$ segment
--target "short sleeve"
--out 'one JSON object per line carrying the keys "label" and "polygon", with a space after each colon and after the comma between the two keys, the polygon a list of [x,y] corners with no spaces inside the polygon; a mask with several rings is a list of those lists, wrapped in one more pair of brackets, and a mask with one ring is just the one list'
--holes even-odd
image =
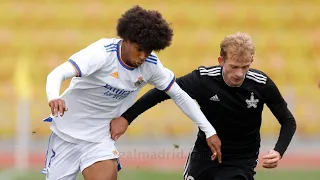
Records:
{"label": "short sleeve", "polygon": [[170,70],[164,67],[163,66],[157,57],[153,54],[151,54],[147,59],[145,63],[147,64],[148,62],[148,73],[150,73],[150,78],[147,80],[149,84],[153,85],[158,89],[164,91],[168,91],[175,81],[175,77],[174,73]]}
{"label": "short sleeve", "polygon": [[68,61],[71,63],[77,72],[77,77],[82,77],[87,76],[98,70],[102,67],[107,63],[107,53],[105,50],[104,46],[98,41],[81,50],[77,52],[70,57]]}
{"label": "short sleeve", "polygon": [[166,68],[161,68],[154,74],[152,79],[150,80],[150,84],[154,85],[157,89],[164,91],[168,91],[171,87],[175,81],[175,77],[172,71]]}

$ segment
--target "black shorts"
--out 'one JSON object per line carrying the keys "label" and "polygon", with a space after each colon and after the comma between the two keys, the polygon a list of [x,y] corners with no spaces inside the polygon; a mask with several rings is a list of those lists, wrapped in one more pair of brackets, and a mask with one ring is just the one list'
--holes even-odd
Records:
{"label": "black shorts", "polygon": [[254,180],[254,176],[256,173],[254,170],[257,164],[257,159],[256,157],[244,159],[239,159],[232,161],[223,161],[220,165],[216,160],[212,161],[209,159],[204,159],[194,158],[191,153],[188,158],[187,161],[184,172],[184,180]]}

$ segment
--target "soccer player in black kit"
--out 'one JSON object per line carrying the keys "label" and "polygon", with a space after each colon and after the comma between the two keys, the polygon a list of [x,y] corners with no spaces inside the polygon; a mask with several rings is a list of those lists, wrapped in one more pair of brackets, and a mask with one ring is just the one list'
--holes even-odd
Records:
{"label": "soccer player in black kit", "polygon": [[[211,159],[212,154],[206,143],[205,135],[200,129],[194,147],[188,157],[184,172],[184,180],[253,180],[254,178],[260,146],[260,129],[262,118],[261,119],[264,104],[266,104],[277,119],[281,125],[280,135],[274,149],[270,150],[267,155],[263,156],[262,166],[266,168],[275,168],[286,150],[296,130],[296,122],[287,105],[274,82],[264,73],[258,70],[249,68],[254,59],[255,49],[251,37],[245,33],[237,33],[225,37],[220,46],[220,55],[218,58],[219,66],[207,67],[202,66],[188,74],[176,80],[180,87],[188,93],[191,97],[197,101],[202,111],[216,130],[221,142],[222,163],[219,163],[217,159],[213,161]],[[130,108],[120,117],[114,119],[111,123],[111,135],[115,140],[124,133],[128,126],[137,116],[158,103],[170,98],[163,92],[156,89],[152,89],[143,96]]]}

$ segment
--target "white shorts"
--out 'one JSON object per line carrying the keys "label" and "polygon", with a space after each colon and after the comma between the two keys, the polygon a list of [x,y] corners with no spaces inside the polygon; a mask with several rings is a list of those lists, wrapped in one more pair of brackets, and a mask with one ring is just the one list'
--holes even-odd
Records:
{"label": "white shorts", "polygon": [[109,139],[101,143],[95,143],[82,141],[81,143],[76,144],[68,142],[64,140],[59,137],[54,133],[52,133],[49,138],[48,147],[46,157],[45,167],[42,173],[46,175],[46,180],[76,180],[78,173],[96,162],[104,160],[113,159],[117,159],[118,163],[118,170],[120,170],[121,166],[118,160],[120,155],[115,146],[115,142],[113,140]]}

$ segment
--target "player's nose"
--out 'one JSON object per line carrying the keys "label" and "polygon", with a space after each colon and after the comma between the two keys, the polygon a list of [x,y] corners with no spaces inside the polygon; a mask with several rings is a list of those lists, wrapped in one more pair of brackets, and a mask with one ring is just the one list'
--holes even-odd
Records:
{"label": "player's nose", "polygon": [[243,78],[244,74],[244,72],[240,69],[239,68],[236,72],[236,76],[239,78]]}

